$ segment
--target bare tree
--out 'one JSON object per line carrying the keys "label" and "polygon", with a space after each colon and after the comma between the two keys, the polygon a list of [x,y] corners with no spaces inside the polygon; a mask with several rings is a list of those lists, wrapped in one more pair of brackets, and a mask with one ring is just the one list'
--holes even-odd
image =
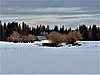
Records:
{"label": "bare tree", "polygon": [[21,37],[21,36],[17,31],[13,31],[13,32],[10,36],[8,41],[17,42],[19,42]]}
{"label": "bare tree", "polygon": [[58,44],[63,42],[63,39],[62,34],[61,34],[58,32],[54,31],[50,33],[48,37],[49,39],[50,40],[54,43]]}
{"label": "bare tree", "polygon": [[28,39],[26,35],[23,35],[22,38],[22,42],[23,42],[27,43],[28,41]]}
{"label": "bare tree", "polygon": [[74,43],[75,41],[83,39],[82,38],[82,37],[79,31],[70,31],[66,36],[66,41],[70,43]]}
{"label": "bare tree", "polygon": [[31,34],[29,34],[27,38],[27,41],[30,42],[34,42],[36,40],[36,36],[35,36]]}

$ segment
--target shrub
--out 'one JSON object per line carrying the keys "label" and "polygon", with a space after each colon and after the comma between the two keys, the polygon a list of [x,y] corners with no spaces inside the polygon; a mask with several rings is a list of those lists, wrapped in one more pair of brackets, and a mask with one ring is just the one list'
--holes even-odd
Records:
{"label": "shrub", "polygon": [[19,42],[20,40],[21,35],[16,31],[13,31],[13,32],[8,39],[8,41],[15,42]]}
{"label": "shrub", "polygon": [[27,41],[30,42],[34,42],[36,40],[36,36],[35,36],[31,34],[29,34],[27,38]]}
{"label": "shrub", "polygon": [[27,43],[28,41],[28,39],[26,35],[23,35],[22,38],[22,42]]}
{"label": "shrub", "polygon": [[81,40],[82,38],[82,37],[79,31],[70,31],[66,36],[66,41],[69,43],[73,43],[78,40]]}
{"label": "shrub", "polygon": [[63,39],[62,34],[61,34],[58,32],[54,31],[50,33],[48,37],[48,39],[52,41],[54,43],[58,44],[63,42]]}

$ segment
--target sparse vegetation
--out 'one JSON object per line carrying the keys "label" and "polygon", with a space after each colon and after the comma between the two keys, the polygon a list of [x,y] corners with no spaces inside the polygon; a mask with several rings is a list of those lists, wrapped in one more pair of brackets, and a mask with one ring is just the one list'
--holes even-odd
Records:
{"label": "sparse vegetation", "polygon": [[18,42],[22,42],[26,43],[29,42],[33,42],[37,39],[36,36],[35,36],[31,34],[27,35],[29,36],[23,35],[22,36],[16,31],[12,31],[14,32],[10,35],[11,36],[7,38],[7,41],[12,42],[16,42],[14,43]]}

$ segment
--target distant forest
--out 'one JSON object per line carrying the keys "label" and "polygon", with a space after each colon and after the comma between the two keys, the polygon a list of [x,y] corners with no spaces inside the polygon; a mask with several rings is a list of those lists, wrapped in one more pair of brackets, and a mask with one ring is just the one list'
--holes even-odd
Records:
{"label": "distant forest", "polygon": [[[28,36],[30,34],[37,36],[41,36],[39,35],[45,36],[45,35],[50,33],[50,32],[54,31],[58,32],[62,34],[67,34],[71,31],[73,30],[70,28],[66,29],[68,28],[64,28],[64,26],[63,26],[59,28],[58,26],[53,26],[55,27],[51,29],[49,26],[50,25],[45,26],[43,25],[39,25],[36,27],[31,27],[23,22],[24,23],[20,24],[17,22],[6,23],[2,24],[1,20],[0,22],[0,41],[6,41],[7,38],[10,37],[10,36],[13,32],[14,31],[18,32],[20,35],[24,35]],[[75,31],[80,31],[80,35],[81,34],[83,39],[81,40],[86,41],[96,41],[100,40],[100,27],[95,26],[97,25],[92,25],[88,27],[85,25],[78,25],[80,26],[76,28]]]}

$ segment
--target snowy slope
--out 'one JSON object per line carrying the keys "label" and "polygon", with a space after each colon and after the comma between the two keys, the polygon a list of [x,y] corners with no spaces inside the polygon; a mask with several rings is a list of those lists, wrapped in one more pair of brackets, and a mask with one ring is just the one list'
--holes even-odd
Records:
{"label": "snowy slope", "polygon": [[33,73],[38,74],[56,74],[64,74],[69,73],[74,74],[72,73],[81,74],[79,73],[83,74],[90,73],[94,74],[96,73],[100,73],[99,68],[100,67],[99,62],[100,45],[100,41],[98,42],[89,42],[83,41],[85,42],[79,41],[77,42],[82,43],[82,46],[73,46],[65,45],[61,47],[44,47],[36,45],[42,43],[37,41],[34,43],[16,43],[0,42],[0,56],[1,60],[0,64],[1,68],[1,73],[10,74],[17,74],[21,73],[26,74],[24,73],[31,74]]}

